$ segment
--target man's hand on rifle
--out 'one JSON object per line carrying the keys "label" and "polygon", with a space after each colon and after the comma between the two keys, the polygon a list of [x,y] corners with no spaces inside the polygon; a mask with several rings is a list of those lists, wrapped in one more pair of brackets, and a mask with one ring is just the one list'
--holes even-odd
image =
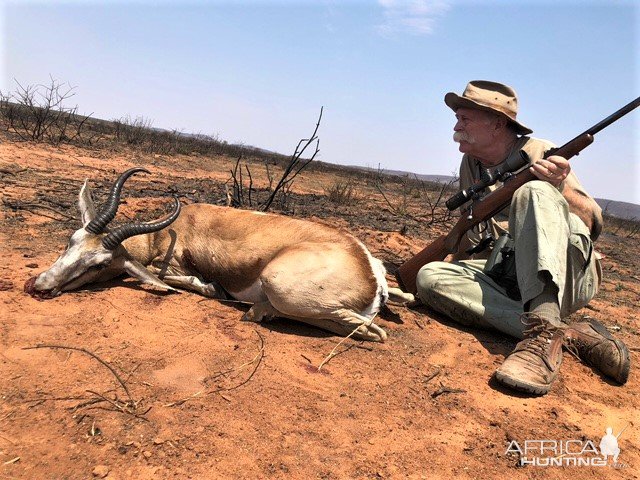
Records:
{"label": "man's hand on rifle", "polygon": [[539,180],[546,181],[557,187],[561,184],[571,171],[571,167],[568,160],[563,157],[555,155],[552,155],[545,159],[540,159],[530,167],[531,173],[536,176]]}

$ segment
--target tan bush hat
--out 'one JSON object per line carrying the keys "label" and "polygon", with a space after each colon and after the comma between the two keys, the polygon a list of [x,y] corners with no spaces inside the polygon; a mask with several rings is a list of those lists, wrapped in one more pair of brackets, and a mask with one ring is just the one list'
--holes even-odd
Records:
{"label": "tan bush hat", "polygon": [[532,130],[520,123],[516,120],[518,105],[517,95],[514,89],[506,85],[495,82],[480,80],[475,80],[468,83],[461,97],[453,92],[447,93],[444,98],[445,104],[455,111],[459,108],[472,108],[490,111],[506,116],[512,123],[520,134],[524,135],[532,133]]}

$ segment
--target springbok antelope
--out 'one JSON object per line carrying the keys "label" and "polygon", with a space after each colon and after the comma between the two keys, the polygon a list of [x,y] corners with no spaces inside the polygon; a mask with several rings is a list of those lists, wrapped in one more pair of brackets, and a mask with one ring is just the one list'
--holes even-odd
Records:
{"label": "springbok antelope", "polygon": [[[78,203],[83,226],[72,235],[66,250],[49,269],[26,282],[25,291],[33,296],[51,298],[86,284],[108,280],[126,272],[142,282],[167,290],[186,289],[214,298],[226,298],[226,292],[237,300],[253,303],[242,319],[257,322],[276,316],[304,322],[341,335],[353,334],[356,338],[377,341],[386,340],[386,332],[374,322],[374,318],[389,296],[383,263],[372,256],[363,244],[352,235],[324,225],[289,217],[204,204],[194,204],[182,207],[174,196],[174,209],[165,219],[147,223],[130,223],[109,231],[107,226],[115,218],[124,182],[136,172],[150,173],[145,169],[137,167],[124,172],[113,185],[108,201],[98,214],[95,209],[87,180],[80,190]],[[392,296],[401,295],[400,290],[392,289]]]}

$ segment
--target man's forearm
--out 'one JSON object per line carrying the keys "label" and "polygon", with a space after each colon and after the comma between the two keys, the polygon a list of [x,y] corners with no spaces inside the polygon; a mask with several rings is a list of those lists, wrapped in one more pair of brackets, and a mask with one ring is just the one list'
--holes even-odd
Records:
{"label": "man's forearm", "polygon": [[562,193],[569,205],[570,211],[578,216],[589,229],[591,238],[594,242],[599,236],[603,227],[602,213],[601,209],[594,199],[580,190],[565,186]]}

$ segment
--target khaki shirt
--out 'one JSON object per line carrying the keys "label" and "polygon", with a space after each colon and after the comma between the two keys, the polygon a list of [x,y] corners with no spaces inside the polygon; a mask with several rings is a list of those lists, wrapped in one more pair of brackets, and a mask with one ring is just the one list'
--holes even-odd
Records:
{"label": "khaki shirt", "polygon": [[[503,233],[508,232],[509,205],[489,220],[480,224],[466,233],[472,246],[476,245],[490,233],[495,240]],[[518,139],[512,150],[524,150],[528,155],[532,164],[544,157],[546,152],[555,146],[552,142],[545,140],[523,136]],[[479,181],[483,167],[479,161],[466,153],[462,159],[460,167],[460,188],[465,189]],[[588,196],[572,170],[568,178],[572,186]],[[487,258],[490,253],[490,248],[472,256],[472,258]],[[487,193],[501,186],[503,182],[498,182],[494,185],[487,188]],[[601,255],[594,250],[594,254],[599,267]],[[490,168],[491,171],[502,166],[504,162]],[[599,270],[598,276],[601,281],[602,276]],[[527,166],[518,171],[524,170]]]}
{"label": "khaki shirt", "polygon": [[[490,233],[495,240],[503,233],[508,232],[508,224],[509,206],[508,206],[486,222],[482,223],[467,232],[470,241],[473,246],[477,245],[481,239]],[[542,158],[546,152],[556,146],[549,141],[523,136],[518,139],[513,148],[513,152],[520,150],[524,150],[528,155],[533,163]],[[478,160],[468,154],[464,154],[460,167],[460,188],[465,189],[479,181],[484,168]],[[494,185],[488,187],[486,193],[491,192],[503,184],[499,181]],[[475,255],[474,258],[484,258],[488,256],[490,250],[486,250],[480,254]],[[502,166],[504,162],[488,169],[492,171]],[[527,166],[520,170],[524,170]]]}

